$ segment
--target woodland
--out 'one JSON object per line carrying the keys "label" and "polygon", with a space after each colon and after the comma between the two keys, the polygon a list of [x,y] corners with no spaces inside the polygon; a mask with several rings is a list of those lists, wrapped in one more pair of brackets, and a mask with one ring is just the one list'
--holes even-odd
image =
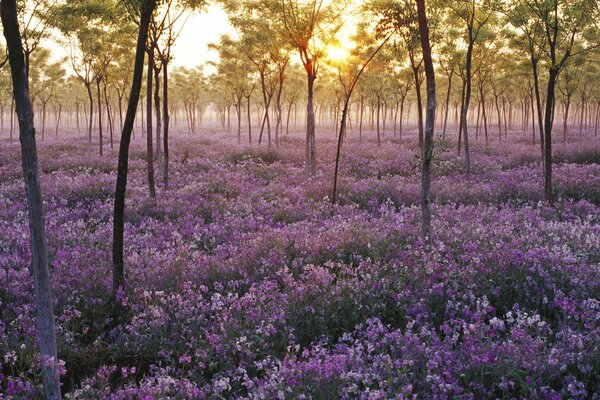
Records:
{"label": "woodland", "polygon": [[[0,0],[3,39],[0,43],[0,399],[509,399],[600,399],[600,3],[589,0]],[[216,9],[226,14],[231,32],[210,43],[195,65],[178,65],[177,42],[195,15],[214,15]],[[214,25],[192,27],[205,36]]]}

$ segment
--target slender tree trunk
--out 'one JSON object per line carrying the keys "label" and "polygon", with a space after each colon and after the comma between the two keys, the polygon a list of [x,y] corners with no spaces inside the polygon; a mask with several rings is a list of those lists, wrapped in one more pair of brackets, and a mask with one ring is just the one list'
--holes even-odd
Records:
{"label": "slender tree trunk", "polygon": [[419,136],[418,138],[419,144],[419,148],[423,149],[424,136],[423,125],[423,112],[421,90],[421,82],[419,78],[419,67],[412,66],[415,82],[417,105],[418,127]]}
{"label": "slender tree trunk", "polygon": [[157,163],[157,168],[161,176],[165,173],[162,165],[161,136],[161,131],[162,129],[161,124],[162,120],[160,98],[160,82],[159,73],[162,68],[156,68],[155,62],[153,66],[154,76],[154,102],[156,117],[156,151],[155,151]]}
{"label": "slender tree trunk", "polygon": [[147,150],[147,173],[149,189],[149,194],[152,199],[156,197],[154,166],[153,135],[152,107],[153,95],[152,97],[153,80],[154,56],[153,49],[147,50],[148,57],[146,81],[146,128],[147,134],[146,138]]}
{"label": "slender tree trunk", "polygon": [[169,155],[170,157],[169,148],[169,125],[170,121],[169,110],[168,85],[168,64],[165,59],[162,64],[163,80],[163,112],[162,116],[163,120],[163,151],[164,155],[163,166],[163,178],[164,190],[167,191],[169,186]]}
{"label": "slender tree trunk", "polygon": [[464,138],[465,156],[465,162],[467,179],[470,179],[471,168],[469,143],[468,128],[468,115],[470,104],[472,85],[472,55],[474,43],[474,39],[472,35],[472,31],[470,28],[469,33],[469,44],[466,57],[466,88],[464,100],[464,106],[462,112],[462,130]]}
{"label": "slender tree trunk", "polygon": [[88,134],[88,158],[91,158],[92,146],[92,140],[93,118],[93,97],[91,89],[91,82],[89,83],[85,83],[86,90],[88,94],[89,103]]}
{"label": "slender tree trunk", "polygon": [[487,118],[486,109],[485,98],[483,90],[483,87],[480,87],[480,93],[481,97],[482,109],[484,128],[485,139],[486,147],[489,143],[488,132]]}
{"label": "slender tree trunk", "polygon": [[103,156],[103,139],[102,116],[102,112],[101,95],[100,84],[101,78],[97,76],[96,80],[97,92],[98,112],[99,146],[99,152],[100,156]]}
{"label": "slender tree trunk", "polygon": [[430,199],[431,171],[431,165],[433,150],[433,137],[435,120],[436,100],[435,74],[433,64],[429,39],[429,30],[427,24],[427,19],[425,5],[425,0],[416,0],[417,6],[418,18],[421,46],[423,54],[424,65],[426,77],[427,95],[426,127],[425,131],[424,144],[422,150],[422,180],[421,195],[422,219],[422,233],[427,249],[429,249],[431,242],[431,222]]}
{"label": "slender tree trunk", "polygon": [[48,265],[47,248],[44,220],[43,202],[40,184],[33,112],[29,96],[28,81],[17,15],[17,9],[15,0],[1,0],[0,5],[0,11],[4,34],[7,45],[11,70],[14,97],[19,124],[23,175],[27,197],[28,215],[32,272],[34,279],[36,310],[37,314],[38,342],[42,362],[41,366],[44,396],[45,400],[60,400],[61,396],[58,366],[57,346],[54,319],[53,302]]}
{"label": "slender tree trunk", "polygon": [[359,127],[359,142],[362,142],[362,130],[363,126],[364,108],[364,97],[361,93],[360,104],[360,108]]}
{"label": "slender tree trunk", "polygon": [[75,118],[76,122],[76,126],[78,134],[82,133],[81,132],[80,127],[80,121],[79,102],[77,102],[76,105],[76,113]]}
{"label": "slender tree trunk", "polygon": [[123,252],[124,218],[125,197],[127,182],[129,146],[142,84],[145,49],[145,45],[151,16],[156,5],[156,0],[143,0],[142,9],[137,42],[131,92],[129,98],[127,111],[120,143],[116,185],[113,224],[113,295],[117,304],[119,300],[118,293],[125,288],[125,282]]}
{"label": "slender tree trunk", "polygon": [[12,145],[13,141],[14,123],[15,106],[15,103],[14,94],[11,98],[11,102],[10,119],[10,142]]}
{"label": "slender tree trunk", "polygon": [[377,97],[377,102],[376,121],[377,139],[377,143],[379,147],[381,145],[380,134],[380,116],[381,102],[381,98],[378,94]]}
{"label": "slender tree trunk", "polygon": [[251,119],[251,104],[250,99],[251,101],[251,95],[247,96],[247,110],[248,128],[248,132],[249,144],[252,144],[252,129],[251,124],[252,126]]}
{"label": "slender tree trunk", "polygon": [[44,141],[45,131],[46,112],[46,103],[43,103],[42,106],[42,141]]}
{"label": "slender tree trunk", "polygon": [[[61,120],[62,109],[62,105],[59,104],[58,112],[57,114],[56,125],[55,136],[58,137],[59,128]],[[68,117],[68,114],[67,115]]]}
{"label": "slender tree trunk", "polygon": [[544,129],[545,137],[545,151],[544,155],[545,161],[544,165],[545,169],[544,178],[544,192],[545,200],[552,201],[553,197],[552,174],[552,130],[554,109],[556,81],[559,73],[558,69],[551,66],[549,74],[547,90],[545,114],[545,125]]}
{"label": "slender tree trunk", "polygon": [[105,83],[103,87],[104,100],[106,105],[108,123],[110,136],[110,142],[111,150],[115,149],[114,148],[114,137],[113,139],[114,134],[113,129],[114,131],[113,120],[111,116],[111,110],[110,103],[108,98],[107,89],[107,84]]}
{"label": "slender tree trunk", "polygon": [[307,112],[307,127],[306,144],[305,155],[306,159],[305,170],[306,175],[312,177],[316,176],[316,154],[315,131],[315,120],[313,100],[314,92],[314,82],[316,78],[312,73],[307,74],[308,80],[308,89]]}
{"label": "slender tree trunk", "polygon": [[451,71],[448,78],[448,87],[446,95],[445,106],[445,112],[443,125],[442,140],[445,140],[446,135],[447,123],[449,111],[449,104],[452,86],[452,83],[453,71]]}
{"label": "slender tree trunk", "polygon": [[287,113],[286,126],[286,136],[289,135],[290,118],[292,109],[294,103],[290,101]]}
{"label": "slender tree trunk", "polygon": [[570,107],[570,96],[567,96],[566,100],[565,101],[563,127],[563,143],[566,143],[567,139],[568,131],[568,118]]}

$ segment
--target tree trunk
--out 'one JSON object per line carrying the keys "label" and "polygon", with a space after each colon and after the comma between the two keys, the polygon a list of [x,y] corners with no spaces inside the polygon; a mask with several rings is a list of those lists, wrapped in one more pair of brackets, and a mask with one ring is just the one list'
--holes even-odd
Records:
{"label": "tree trunk", "polygon": [[114,210],[113,225],[113,294],[115,302],[119,301],[118,294],[125,289],[124,263],[123,256],[124,217],[125,197],[127,182],[129,149],[130,141],[142,84],[145,49],[145,45],[151,16],[156,5],[156,0],[145,0],[142,4],[142,9],[138,35],[131,91],[128,102],[128,106],[120,142]]}
{"label": "tree trunk", "polygon": [[111,116],[111,110],[107,92],[107,84],[105,83],[103,87],[103,91],[105,104],[106,106],[108,123],[110,136],[110,142],[111,150],[115,149],[114,148],[114,140],[113,136],[114,136],[113,132],[114,128],[113,124],[113,120]]}
{"label": "tree trunk", "polygon": [[419,134],[418,138],[419,144],[419,148],[423,149],[424,136],[423,127],[423,112],[421,90],[421,83],[419,77],[419,67],[412,66],[415,82],[416,93],[417,103],[418,129]]}
{"label": "tree trunk", "polygon": [[381,144],[380,135],[380,118],[381,100],[381,96],[377,94],[377,102],[376,121],[377,141],[378,146],[382,145]]}
{"label": "tree trunk", "polygon": [[8,49],[13,88],[13,92],[19,124],[23,175],[27,197],[29,231],[30,235],[30,249],[35,290],[35,297],[37,316],[38,340],[42,362],[41,366],[44,396],[45,400],[60,400],[61,396],[58,366],[57,346],[54,319],[53,303],[48,265],[46,236],[45,232],[42,196],[40,185],[33,113],[30,101],[27,76],[19,27],[15,0],[1,0],[0,5],[0,11],[4,34]]}
{"label": "tree trunk", "polygon": [[425,0],[416,0],[417,6],[419,29],[426,77],[427,95],[426,127],[425,131],[424,144],[422,151],[422,180],[421,195],[422,219],[422,233],[427,250],[431,243],[431,222],[430,199],[431,171],[431,165],[433,150],[433,138],[435,118],[436,102],[435,74],[433,64],[429,39],[429,30],[427,24],[427,20],[425,6]]}
{"label": "tree trunk", "polygon": [[152,48],[147,51],[148,55],[146,90],[146,130],[147,134],[146,138],[147,150],[147,173],[149,189],[149,194],[152,199],[156,197],[154,166],[153,135],[152,107],[153,95],[152,97],[153,79],[154,55]]}
{"label": "tree trunk", "polygon": [[545,200],[552,201],[553,197],[552,176],[552,131],[556,81],[558,76],[559,70],[552,66],[550,69],[547,88],[544,128],[545,138],[545,148],[544,157],[545,161],[544,165],[545,169],[544,178],[544,192]]}
{"label": "tree trunk", "polygon": [[568,129],[568,118],[570,107],[570,96],[567,96],[566,100],[565,101],[565,107],[563,125],[563,143],[566,143],[567,139]]}
{"label": "tree trunk", "polygon": [[163,120],[163,152],[164,156],[163,165],[163,177],[164,191],[168,190],[169,182],[169,127],[170,119],[169,112],[168,89],[168,65],[165,59],[162,66],[163,68],[163,112],[162,116]]}
{"label": "tree trunk", "polygon": [[305,170],[306,175],[312,177],[316,176],[316,154],[315,131],[315,120],[313,100],[314,94],[314,82],[316,78],[312,72],[307,75],[308,85],[307,116],[307,127],[306,142],[305,155],[306,159]]}
{"label": "tree trunk", "polygon": [[155,68],[155,63],[153,63],[154,77],[154,102],[156,117],[156,151],[155,151],[157,163],[157,169],[162,177],[164,170],[162,165],[161,136],[161,126],[162,118],[161,114],[160,95],[160,84],[159,73],[162,68]]}
{"label": "tree trunk", "polygon": [[91,89],[91,82],[89,83],[84,83],[88,94],[89,103],[88,130],[88,158],[91,158],[92,146],[92,140],[93,118],[93,97]]}
{"label": "tree trunk", "polygon": [[443,125],[442,140],[445,140],[447,124],[448,117],[449,111],[449,104],[451,92],[452,84],[453,71],[451,71],[448,78],[448,89],[446,94],[445,107],[445,112]]}
{"label": "tree trunk", "polygon": [[46,103],[43,103],[42,106],[42,141],[44,141],[45,131],[46,112]]}
{"label": "tree trunk", "polygon": [[103,139],[102,116],[102,112],[101,95],[100,84],[101,78],[97,76],[96,81],[97,91],[98,113],[98,118],[99,140],[99,152],[100,156],[103,156]]}
{"label": "tree trunk", "polygon": [[[57,137],[58,135],[60,123],[61,122],[62,106],[60,103],[59,105],[57,117],[56,124],[55,136]],[[68,114],[67,115],[68,117]]]}
{"label": "tree trunk", "polygon": [[462,130],[464,139],[465,157],[465,162],[467,179],[470,179],[471,168],[468,129],[468,113],[470,105],[472,86],[471,66],[472,64],[472,55],[474,43],[474,39],[472,35],[472,31],[470,28],[469,33],[469,45],[467,50],[465,71],[466,75],[466,87],[464,100],[464,104],[462,112]]}
{"label": "tree trunk", "polygon": [[252,144],[252,131],[251,124],[252,126],[251,119],[251,101],[250,103],[251,95],[247,96],[247,112],[248,128],[248,132],[249,144]]}

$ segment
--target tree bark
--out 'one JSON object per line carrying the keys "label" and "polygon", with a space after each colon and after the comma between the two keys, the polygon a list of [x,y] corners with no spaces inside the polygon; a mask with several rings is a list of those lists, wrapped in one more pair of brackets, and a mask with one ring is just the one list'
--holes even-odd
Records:
{"label": "tree bark", "polygon": [[29,230],[30,234],[30,248],[35,290],[35,297],[37,313],[37,324],[39,336],[39,345],[42,363],[41,367],[45,400],[61,400],[56,335],[54,321],[53,301],[50,282],[50,275],[48,267],[47,246],[44,222],[44,214],[41,189],[40,185],[34,122],[28,87],[28,81],[18,21],[16,4],[15,0],[1,0],[0,5],[0,11],[3,28],[9,54],[14,97],[19,124],[23,175],[27,197]]}

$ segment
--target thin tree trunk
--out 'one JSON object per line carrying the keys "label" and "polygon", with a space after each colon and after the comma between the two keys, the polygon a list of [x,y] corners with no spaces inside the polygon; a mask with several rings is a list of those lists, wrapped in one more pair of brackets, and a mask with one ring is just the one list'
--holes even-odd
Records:
{"label": "thin tree trunk", "polygon": [[451,92],[453,72],[451,71],[448,78],[448,88],[446,96],[445,105],[445,112],[443,125],[442,140],[445,140],[447,124],[448,117],[449,111],[449,104]]}
{"label": "thin tree trunk", "polygon": [[93,97],[91,89],[91,83],[85,83],[85,85],[88,95],[89,103],[89,107],[88,134],[88,158],[91,158],[92,146],[92,140],[93,118]]}
{"label": "thin tree trunk", "polygon": [[103,139],[102,116],[102,112],[101,95],[100,84],[101,78],[97,76],[96,81],[97,91],[98,113],[98,118],[99,140],[99,150],[100,156],[103,156]]}
{"label": "thin tree trunk", "polygon": [[544,129],[545,137],[545,151],[544,155],[545,161],[544,165],[545,169],[544,178],[544,192],[545,200],[552,201],[553,197],[552,176],[552,131],[554,108],[556,80],[559,71],[551,66],[550,70],[547,89],[545,116],[545,125]]}
{"label": "thin tree trunk", "polygon": [[147,146],[147,173],[149,189],[149,194],[151,198],[155,198],[156,195],[154,174],[153,133],[152,111],[152,107],[153,95],[152,97],[153,79],[154,55],[152,48],[151,50],[147,51],[148,55],[146,88],[146,124],[147,128],[146,130],[147,134],[146,138]]}
{"label": "thin tree trunk", "polygon": [[164,170],[162,165],[161,136],[161,131],[162,129],[161,124],[162,120],[160,98],[160,84],[159,73],[162,68],[156,68],[153,62],[154,80],[153,82],[154,86],[154,102],[156,117],[156,151],[155,151],[157,163],[157,169],[162,177]]}
{"label": "thin tree trunk", "polygon": [[170,120],[169,111],[168,88],[168,65],[165,59],[162,64],[163,74],[163,112],[162,116],[163,120],[163,151],[164,155],[163,166],[163,177],[164,191],[168,190],[169,184],[169,126]]}
{"label": "thin tree trunk", "polygon": [[431,49],[429,41],[429,32],[425,7],[425,0],[416,0],[417,7],[420,38],[423,55],[426,78],[427,94],[426,128],[425,130],[424,145],[422,148],[422,176],[421,195],[422,219],[422,233],[427,249],[429,249],[431,242],[431,222],[430,199],[431,171],[431,166],[433,150],[433,137],[435,120],[436,100],[435,75],[431,53]]}
{"label": "thin tree trunk", "polygon": [[316,173],[316,154],[315,131],[315,120],[313,100],[314,92],[314,81],[316,77],[309,73],[308,76],[308,90],[307,113],[307,130],[305,154],[306,160],[305,171],[307,176],[315,177]]}
{"label": "thin tree trunk", "polygon": [[129,149],[130,141],[142,84],[145,49],[145,45],[151,16],[156,5],[156,0],[143,0],[141,17],[137,42],[131,92],[129,98],[127,111],[120,143],[114,210],[113,225],[113,294],[115,302],[119,301],[119,292],[125,289],[124,263],[123,259],[124,219],[125,197],[127,182]]}

